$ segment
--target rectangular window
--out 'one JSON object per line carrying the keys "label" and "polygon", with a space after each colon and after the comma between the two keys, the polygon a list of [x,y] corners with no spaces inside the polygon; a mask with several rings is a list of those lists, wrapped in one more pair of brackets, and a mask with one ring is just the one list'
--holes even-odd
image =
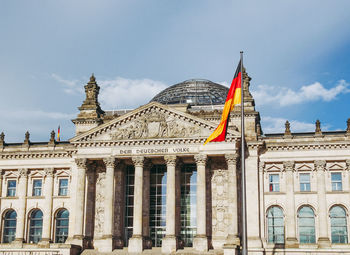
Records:
{"label": "rectangular window", "polygon": [[7,185],[7,196],[10,197],[14,197],[16,194],[16,180],[8,180]]}
{"label": "rectangular window", "polygon": [[279,174],[270,174],[269,177],[269,191],[272,192],[278,192],[280,191],[279,180]]}
{"label": "rectangular window", "polygon": [[60,179],[59,182],[59,188],[58,195],[61,196],[67,196],[68,194],[68,179]]}
{"label": "rectangular window", "polygon": [[342,177],[341,173],[331,173],[331,179],[332,187],[332,191],[341,191],[342,189]]}
{"label": "rectangular window", "polygon": [[300,191],[309,191],[311,190],[310,181],[310,174],[308,173],[302,173],[299,175],[300,181]]}
{"label": "rectangular window", "polygon": [[40,179],[41,180],[35,179],[37,180],[33,180],[33,194],[31,195],[36,196],[41,196],[42,192],[42,180]]}

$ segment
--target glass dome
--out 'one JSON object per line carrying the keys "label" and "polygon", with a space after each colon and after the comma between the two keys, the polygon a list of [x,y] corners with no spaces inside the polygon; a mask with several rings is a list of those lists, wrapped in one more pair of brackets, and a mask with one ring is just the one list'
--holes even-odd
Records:
{"label": "glass dome", "polygon": [[219,84],[212,82],[208,80],[198,79],[191,79],[171,86],[157,94],[151,101],[155,101],[164,104],[180,104],[203,105],[216,105],[225,103],[226,98],[229,88]]}

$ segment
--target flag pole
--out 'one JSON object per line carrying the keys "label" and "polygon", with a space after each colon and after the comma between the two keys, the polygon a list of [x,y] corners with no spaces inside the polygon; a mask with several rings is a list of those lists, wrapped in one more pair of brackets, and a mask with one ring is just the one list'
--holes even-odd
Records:
{"label": "flag pole", "polygon": [[247,245],[247,224],[246,203],[246,183],[245,178],[246,180],[245,169],[245,138],[244,117],[244,97],[243,76],[243,51],[240,52],[241,64],[241,179],[242,201],[242,255],[246,255],[248,254]]}

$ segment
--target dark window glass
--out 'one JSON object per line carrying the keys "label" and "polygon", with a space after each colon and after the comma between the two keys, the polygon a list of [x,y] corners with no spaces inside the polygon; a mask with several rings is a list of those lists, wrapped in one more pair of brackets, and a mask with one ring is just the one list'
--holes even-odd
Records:
{"label": "dark window glass", "polygon": [[162,238],[163,238],[165,234],[166,218],[166,184],[167,174],[165,165],[156,165],[152,167],[150,174],[150,213],[150,229],[150,234],[153,244],[153,246],[157,247],[161,247],[162,242]]}
{"label": "dark window glass", "polygon": [[308,173],[301,173],[299,177],[300,179],[300,191],[309,191],[311,190],[310,181],[310,174]]}
{"label": "dark window glass", "polygon": [[192,164],[186,164],[182,167],[181,174],[181,222],[180,237],[184,242],[185,247],[193,247],[193,239],[196,234],[197,229],[196,222],[196,205],[197,205],[196,201],[197,179],[197,174],[196,165]]}
{"label": "dark window glass", "polygon": [[59,179],[59,188],[58,195],[61,196],[67,196],[68,194],[68,179]]}
{"label": "dark window glass", "polygon": [[279,175],[277,174],[270,174],[269,177],[269,191],[272,192],[278,192],[280,191],[279,180]]}
{"label": "dark window glass", "polygon": [[269,209],[267,213],[268,233],[268,242],[270,243],[274,243],[283,244],[284,242],[284,219],[282,210],[280,207],[274,206]]}
{"label": "dark window glass", "polygon": [[12,242],[15,238],[16,230],[16,223],[17,215],[15,211],[14,210],[10,210],[5,213],[3,224],[3,243],[8,243]]}
{"label": "dark window glass", "polygon": [[56,231],[55,242],[58,243],[65,243],[66,240],[68,236],[69,217],[69,213],[68,210],[64,209],[62,209],[57,213],[56,220]]}
{"label": "dark window glass", "polygon": [[8,197],[12,197],[16,195],[16,180],[8,180],[7,185],[7,195]]}
{"label": "dark window glass", "polygon": [[42,192],[42,180],[33,180],[33,194],[31,195],[36,196],[41,196]]}
{"label": "dark window glass", "polygon": [[306,206],[305,206],[300,209],[298,213],[299,225],[299,242],[302,243],[315,243],[315,217],[314,212],[310,207]]}
{"label": "dark window glass", "polygon": [[332,243],[348,243],[347,222],[346,213],[344,209],[342,207],[338,206],[334,206],[330,211],[331,231],[331,235]]}
{"label": "dark window glass", "polygon": [[332,190],[333,191],[341,191],[342,189],[342,177],[341,173],[331,173]]}
{"label": "dark window glass", "polygon": [[43,219],[43,215],[41,210],[35,210],[30,214],[29,225],[29,243],[37,243],[41,240],[42,236],[42,229]]}

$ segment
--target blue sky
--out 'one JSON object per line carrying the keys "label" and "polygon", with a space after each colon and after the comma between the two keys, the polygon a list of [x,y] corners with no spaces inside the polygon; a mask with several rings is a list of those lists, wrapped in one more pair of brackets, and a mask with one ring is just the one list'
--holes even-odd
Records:
{"label": "blue sky", "polygon": [[48,141],[51,131],[61,125],[62,139],[68,139],[74,136],[74,127],[70,120],[75,117],[84,98],[83,89],[90,75],[94,73],[101,88],[100,100],[103,110],[135,108],[148,102],[153,96],[166,87],[190,78],[203,78],[225,84],[230,83],[239,59],[239,51],[244,50],[244,65],[252,78],[251,89],[256,101],[256,108],[261,114],[263,131],[267,133],[283,131],[285,119],[290,120],[292,131],[313,131],[315,119],[320,119],[323,130],[344,130],[350,114],[350,14],[350,0],[325,1],[313,0],[260,1],[151,0],[145,1],[90,0],[60,1],[12,1],[0,0],[0,78],[1,97],[0,104],[0,131],[5,133],[7,142],[22,142],[26,131],[31,132],[31,141]]}

